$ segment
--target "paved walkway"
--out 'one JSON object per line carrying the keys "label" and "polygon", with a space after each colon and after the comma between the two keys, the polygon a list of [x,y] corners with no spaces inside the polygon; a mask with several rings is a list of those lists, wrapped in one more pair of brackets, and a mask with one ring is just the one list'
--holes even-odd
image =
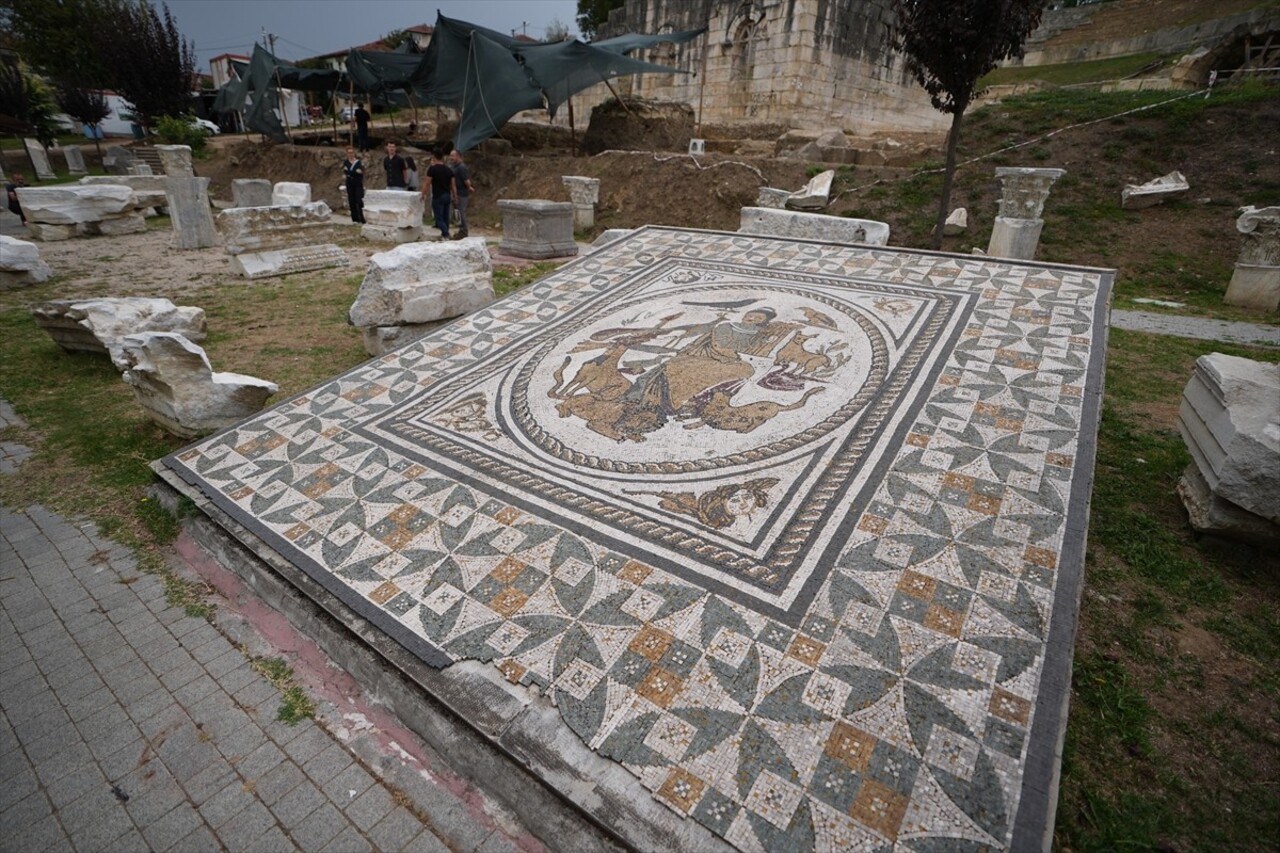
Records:
{"label": "paved walkway", "polygon": [[[0,507],[0,851],[105,850],[417,851],[516,850],[519,836],[474,818],[473,791],[455,795],[416,771],[390,774],[409,788],[389,789],[339,740],[309,718],[292,727],[276,721],[281,692],[251,667],[244,653],[207,622],[168,605],[162,578],[140,572],[130,551],[98,535],[91,523],[74,524],[36,505],[19,511]],[[0,442],[0,475],[13,473],[30,452],[24,446]],[[0,398],[0,428],[23,425],[7,402]],[[398,764],[363,749],[361,757],[384,768]]]}
{"label": "paved walkway", "polygon": [[1276,346],[1280,346],[1280,326],[1218,320],[1147,312],[1111,310],[1111,325],[1116,328],[1203,340],[1213,340],[1231,343]]}

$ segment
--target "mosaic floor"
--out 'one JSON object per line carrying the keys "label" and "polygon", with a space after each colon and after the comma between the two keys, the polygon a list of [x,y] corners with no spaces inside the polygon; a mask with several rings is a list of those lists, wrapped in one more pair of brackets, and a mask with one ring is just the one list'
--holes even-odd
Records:
{"label": "mosaic floor", "polygon": [[636,774],[658,799],[745,850],[1039,848],[1051,802],[1079,585],[1103,366],[1109,271],[648,227],[475,314],[166,459],[165,464],[370,621],[435,666],[466,658],[491,661],[512,681],[541,686],[583,741]]}

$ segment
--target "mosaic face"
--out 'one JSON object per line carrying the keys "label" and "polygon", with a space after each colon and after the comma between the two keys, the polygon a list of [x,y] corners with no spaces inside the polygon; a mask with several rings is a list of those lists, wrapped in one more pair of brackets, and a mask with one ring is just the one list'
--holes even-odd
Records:
{"label": "mosaic face", "polygon": [[464,659],[492,661],[509,681],[537,685],[587,746],[632,771],[658,800],[744,850],[1038,849],[1048,814],[1081,573],[1110,277],[1105,271],[727,234],[648,227],[438,331],[164,460],[164,464],[270,549],[423,660],[440,667]]}

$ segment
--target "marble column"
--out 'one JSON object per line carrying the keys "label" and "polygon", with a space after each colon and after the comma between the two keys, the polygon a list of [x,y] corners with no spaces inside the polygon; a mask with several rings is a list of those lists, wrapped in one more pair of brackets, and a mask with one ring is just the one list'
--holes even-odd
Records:
{"label": "marble column", "polygon": [[593,227],[595,207],[598,202],[600,180],[595,178],[576,176],[562,176],[562,181],[567,188],[573,205],[574,225],[575,230],[582,231]]}
{"label": "marble column", "polygon": [[1242,209],[1235,228],[1243,235],[1241,250],[1224,298],[1227,304],[1267,311],[1273,311],[1280,307],[1280,206],[1257,208],[1250,206]]}
{"label": "marble column", "polygon": [[987,252],[989,256],[1022,259],[1034,259],[1044,221],[1040,218],[1052,184],[1066,172],[1062,169],[1000,167],[995,171],[1002,184],[1002,196]]}

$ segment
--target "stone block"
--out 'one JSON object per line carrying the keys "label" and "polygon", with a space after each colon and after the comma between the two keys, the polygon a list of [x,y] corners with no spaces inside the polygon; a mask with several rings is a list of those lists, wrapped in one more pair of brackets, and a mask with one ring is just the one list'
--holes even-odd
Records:
{"label": "stone block", "polygon": [[139,161],[135,161],[130,167],[129,174],[137,176],[154,176],[154,171],[149,163]]}
{"label": "stone block", "polygon": [[234,207],[259,207],[272,206],[273,187],[271,181],[264,179],[232,179],[231,184],[233,203]]}
{"label": "stone block", "polygon": [[57,176],[52,170],[47,151],[37,139],[23,138],[23,145],[31,160],[38,180],[56,180]]}
{"label": "stone block", "polygon": [[786,203],[787,207],[802,210],[813,210],[825,208],[829,202],[830,194],[835,175],[835,170],[827,170],[815,176],[800,190],[791,194]]}
{"label": "stone block", "polygon": [[194,438],[229,426],[261,410],[267,399],[279,390],[277,384],[249,376],[226,372],[214,372],[203,349],[178,333],[152,332],[126,336],[122,341],[122,355],[125,368],[122,379],[133,388],[136,398],[154,421],[173,434],[184,438]]}
{"label": "stone block", "polygon": [[1038,242],[1044,223],[1043,219],[1017,219],[1002,217],[997,217],[994,223],[992,233],[986,254],[990,256],[1017,259],[1033,259],[1038,247]]}
{"label": "stone block", "polygon": [[1267,266],[1236,263],[1224,297],[1224,302],[1231,305],[1268,312],[1277,310],[1280,306],[1280,266]]}
{"label": "stone block", "polygon": [[816,144],[822,148],[829,149],[844,149],[849,147],[848,139],[841,128],[832,128],[823,131],[815,139]]}
{"label": "stone block", "polygon": [[133,190],[137,200],[137,206],[142,209],[155,208],[165,208],[167,204],[165,176],[143,175],[111,175],[109,176],[84,176],[79,181],[79,185],[111,185],[126,186]]}
{"label": "stone block", "polygon": [[273,185],[271,206],[287,206],[306,205],[311,203],[311,188],[309,183],[301,182],[279,182]]}
{"label": "stone block", "polygon": [[88,170],[80,147],[75,145],[67,145],[62,147],[62,152],[66,161],[69,174],[74,175],[86,175]]}
{"label": "stone block", "polygon": [[0,290],[12,289],[42,282],[48,279],[51,274],[51,268],[40,257],[38,247],[33,243],[0,234]]}
{"label": "stone block", "polygon": [[349,313],[349,322],[358,327],[413,325],[458,316],[488,305],[494,300],[491,263],[485,241],[480,237],[448,242],[408,244],[371,257],[368,270]]}
{"label": "stone block", "polygon": [[573,234],[573,207],[572,203],[533,199],[500,199],[497,204],[503,216],[503,237],[498,249],[502,254],[533,259],[543,259],[576,255],[578,251]]}
{"label": "stone block", "polygon": [[400,190],[367,190],[364,199],[364,216],[366,224],[396,228],[421,228],[425,209],[425,199],[419,192],[407,192]]}
{"label": "stone block", "polygon": [[159,156],[165,176],[172,177],[194,177],[191,147],[186,145],[156,145],[155,148]]}
{"label": "stone block", "polygon": [[174,246],[179,249],[193,249],[213,247],[216,243],[216,231],[208,194],[209,178],[197,177],[178,177],[170,176],[166,178],[168,207],[175,236]]}
{"label": "stone block", "polygon": [[326,244],[295,247],[257,252],[248,252],[232,255],[229,260],[232,272],[250,279],[266,278],[294,273],[349,265],[349,260],[345,252],[337,245]]}
{"label": "stone block", "polygon": [[1177,423],[1193,459],[1213,494],[1251,513],[1280,525],[1280,366],[1217,353],[1197,358],[1195,371],[1185,390]]}
{"label": "stone block", "polygon": [[24,187],[17,190],[19,201],[28,220],[44,224],[69,225],[98,221],[113,216],[125,214],[138,208],[137,196],[130,187],[120,185],[71,184],[54,187]]}
{"label": "stone block", "polygon": [[401,227],[385,225],[376,225],[365,223],[361,229],[361,236],[372,242],[394,244],[400,244],[416,242],[422,239],[424,230],[422,225]]}
{"label": "stone block", "polygon": [[193,341],[203,340],[206,334],[206,320],[202,309],[190,306],[176,307],[168,298],[124,297],[83,300],[60,300],[43,303],[32,308],[33,318],[65,352],[107,353],[117,367],[122,369],[121,342],[127,335],[148,332],[176,332]]}
{"label": "stone block", "polygon": [[959,207],[952,211],[945,221],[943,232],[945,236],[956,236],[963,233],[967,230],[967,209],[963,207]]}
{"label": "stone block", "polygon": [[331,210],[323,201],[299,206],[280,206],[232,208],[219,212],[215,218],[215,224],[229,255],[243,252],[258,252],[331,241],[348,232],[348,227],[331,222]]}
{"label": "stone block", "polygon": [[1126,185],[1122,190],[1121,205],[1123,209],[1132,210],[1141,209],[1160,204],[1167,200],[1184,197],[1190,188],[1186,179],[1178,170],[1140,185]]}
{"label": "stone block", "polygon": [[586,230],[594,227],[594,218],[595,208],[599,198],[599,179],[579,176],[563,176],[562,181],[568,190],[573,208],[575,230]]}
{"label": "stone block", "polygon": [[81,234],[96,236],[115,236],[125,234],[142,233],[146,231],[145,215],[141,212],[82,224],[79,228]]}
{"label": "stone block", "polygon": [[26,228],[30,236],[35,240],[43,242],[66,240],[78,235],[78,231],[75,225],[53,225],[28,221]]}
{"label": "stone block", "polygon": [[365,350],[371,356],[381,356],[397,348],[420,338],[439,326],[439,322],[407,325],[368,327],[360,329]]}
{"label": "stone block", "polygon": [[701,155],[706,153],[706,140],[698,138],[690,139],[687,153],[690,155]]}
{"label": "stone block", "polygon": [[121,146],[109,146],[103,154],[103,167],[110,175],[129,175],[136,158],[131,149]]}
{"label": "stone block", "polygon": [[888,224],[883,222],[803,212],[744,206],[741,210],[741,220],[739,232],[760,235],[817,240],[833,243],[853,243],[882,246],[887,245],[890,232]]}

